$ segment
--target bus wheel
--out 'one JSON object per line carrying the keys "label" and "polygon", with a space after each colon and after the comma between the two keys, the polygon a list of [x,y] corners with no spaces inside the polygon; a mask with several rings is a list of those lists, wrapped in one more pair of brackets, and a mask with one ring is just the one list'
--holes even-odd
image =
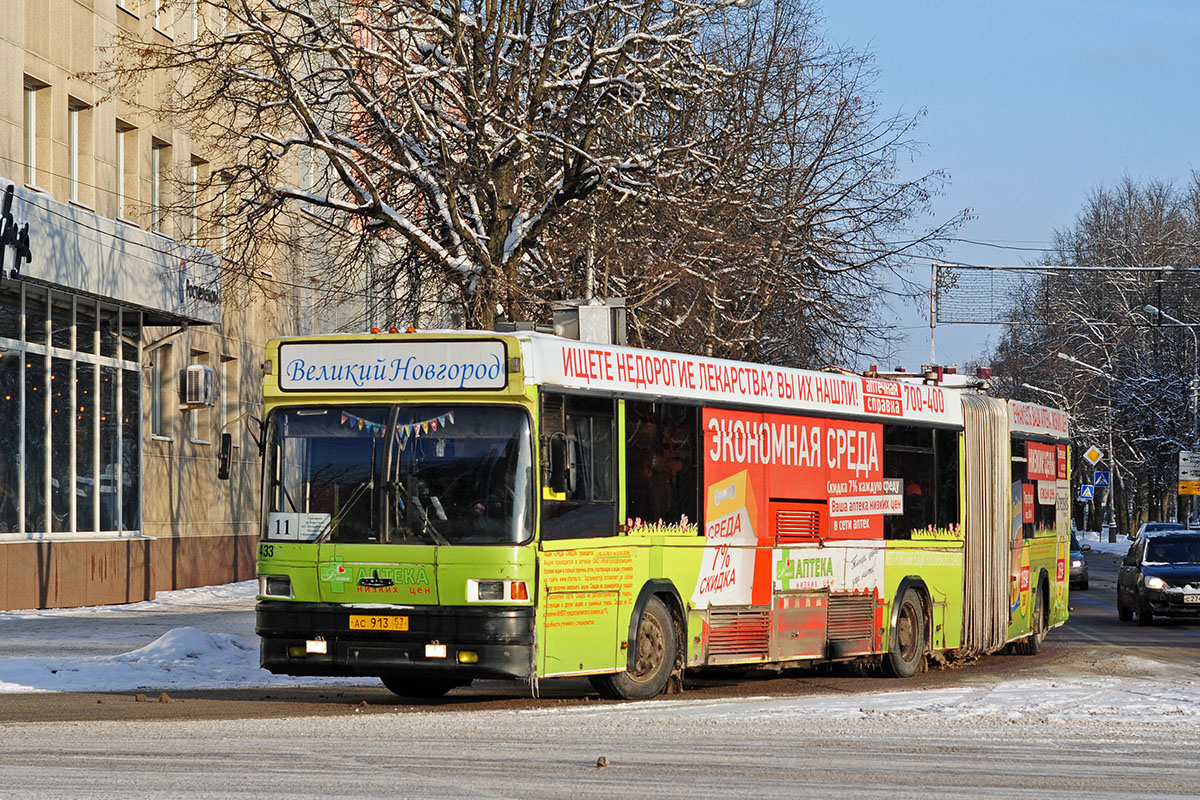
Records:
{"label": "bus wheel", "polygon": [[431,677],[424,678],[394,674],[381,676],[381,680],[387,689],[398,696],[428,699],[442,697],[453,688],[470,685],[470,679],[435,678]]}
{"label": "bus wheel", "polygon": [[1046,615],[1046,605],[1045,592],[1039,587],[1037,594],[1032,617],[1030,622],[1031,630],[1030,634],[1024,639],[1014,643],[1014,652],[1019,655],[1036,655],[1040,653],[1048,629]]}
{"label": "bus wheel", "polygon": [[901,678],[911,677],[919,670],[924,653],[926,639],[924,607],[919,594],[915,589],[910,587],[902,595],[896,615],[896,624],[891,634],[888,651],[883,658],[883,665],[885,673],[892,677]]}
{"label": "bus wheel", "polygon": [[675,665],[677,649],[676,631],[670,614],[664,603],[658,597],[651,597],[646,604],[641,617],[633,669],[619,673],[591,676],[591,683],[605,699],[648,699],[661,694],[666,687]]}

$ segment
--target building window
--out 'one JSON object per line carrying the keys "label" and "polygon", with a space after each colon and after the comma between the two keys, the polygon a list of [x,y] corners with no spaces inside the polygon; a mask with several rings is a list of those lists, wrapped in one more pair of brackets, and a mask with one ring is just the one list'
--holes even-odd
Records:
{"label": "building window", "polygon": [[217,189],[220,193],[217,199],[216,208],[216,224],[217,228],[215,245],[218,253],[223,254],[227,251],[227,244],[228,228],[225,224],[227,200],[227,191],[224,189]]}
{"label": "building window", "polygon": [[30,186],[37,186],[39,179],[39,164],[45,161],[46,156],[44,139],[48,126],[44,124],[46,120],[41,119],[43,112],[43,100],[46,90],[46,86],[26,76],[24,86],[23,120],[24,142],[25,183]]}
{"label": "building window", "polygon": [[170,397],[168,393],[168,379],[171,362],[171,344],[163,344],[150,351],[151,415],[151,435],[165,437],[169,435],[166,428],[167,418],[165,410],[170,407]]}
{"label": "building window", "polygon": [[[0,352],[0,449],[7,457],[0,460],[0,534],[42,538],[52,535],[92,534],[119,530],[120,503],[126,498],[133,503],[130,519],[137,523],[140,485],[136,359],[112,359],[115,347],[97,350],[97,341],[104,341],[97,315],[105,317],[107,330],[122,325],[118,309],[100,307],[95,301],[28,285],[0,290],[0,314],[8,324],[0,326],[4,340]],[[123,335],[136,351],[141,338],[139,314],[127,311]],[[31,329],[40,336],[27,340],[17,322],[24,312],[33,322]],[[118,420],[123,409],[132,428],[128,430]],[[132,396],[121,399],[122,379]],[[47,334],[47,322],[53,322],[53,333]],[[52,341],[54,351],[44,345]]]}
{"label": "building window", "polygon": [[115,217],[122,219],[128,218],[130,214],[130,189],[136,188],[136,141],[137,137],[136,128],[117,119],[115,134]]}
{"label": "building window", "polygon": [[68,106],[68,199],[74,203],[87,203],[90,199],[88,190],[91,184],[89,173],[91,164],[91,124],[90,107],[85,103],[72,99]]}
{"label": "building window", "polygon": [[[0,354],[0,448],[7,456],[0,459],[0,533],[20,533],[23,529],[21,508],[23,489],[22,460],[24,453],[21,431],[23,393],[24,353],[14,348],[6,347]],[[21,299],[19,294],[0,294],[0,335],[15,340],[20,338],[19,322],[21,314]]]}
{"label": "building window", "polygon": [[166,216],[165,203],[165,184],[166,171],[169,167],[170,155],[170,145],[157,139],[152,142],[150,187],[151,199],[151,230],[157,233],[165,233],[164,226]]}
{"label": "building window", "polygon": [[75,105],[69,105],[68,110],[68,194],[70,202],[79,203],[79,165],[80,135],[79,126],[81,111],[80,107]]}
{"label": "building window", "polygon": [[187,209],[188,217],[187,241],[192,244],[199,245],[200,231],[200,209],[202,201],[202,186],[207,178],[208,163],[201,159],[194,157],[189,165]]}

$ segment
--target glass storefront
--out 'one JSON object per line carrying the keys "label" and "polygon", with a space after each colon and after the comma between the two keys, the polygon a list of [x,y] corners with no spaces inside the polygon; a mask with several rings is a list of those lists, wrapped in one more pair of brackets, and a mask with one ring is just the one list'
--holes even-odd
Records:
{"label": "glass storefront", "polygon": [[0,451],[8,455],[0,460],[0,533],[37,538],[53,535],[133,533],[140,529],[140,408],[141,378],[138,357],[142,334],[141,313],[38,285],[6,282],[0,293]]}

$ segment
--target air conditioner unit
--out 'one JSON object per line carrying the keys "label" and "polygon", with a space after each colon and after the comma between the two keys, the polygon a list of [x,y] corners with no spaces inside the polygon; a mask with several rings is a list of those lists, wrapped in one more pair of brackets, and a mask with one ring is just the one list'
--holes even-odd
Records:
{"label": "air conditioner unit", "polygon": [[188,408],[212,407],[216,405],[216,396],[215,373],[211,366],[194,364],[189,366],[180,373],[180,394],[181,403]]}

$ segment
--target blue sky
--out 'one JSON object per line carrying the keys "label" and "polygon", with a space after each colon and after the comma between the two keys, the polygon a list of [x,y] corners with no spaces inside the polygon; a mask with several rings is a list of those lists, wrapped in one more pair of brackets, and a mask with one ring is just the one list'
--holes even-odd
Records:
{"label": "blue sky", "polygon": [[[876,86],[882,113],[928,111],[915,136],[927,146],[910,168],[913,175],[937,168],[950,172],[950,184],[935,205],[940,219],[969,207],[977,217],[958,231],[961,238],[1003,245],[1005,249],[956,243],[947,250],[945,260],[975,264],[1020,264],[1036,261],[1055,230],[1070,226],[1090,189],[1130,176],[1136,179],[1155,178],[1184,182],[1200,162],[1200,3],[1189,0],[1080,0],[942,1],[820,0],[828,40],[874,53],[880,74]],[[960,364],[977,357],[998,334],[991,326],[943,325],[936,332],[938,362]],[[907,333],[908,342],[894,351],[891,361],[914,368],[931,360],[927,305],[919,308],[896,306],[896,325]],[[929,263],[914,264],[916,280],[928,285]],[[889,357],[884,345],[874,357],[883,365]]]}

